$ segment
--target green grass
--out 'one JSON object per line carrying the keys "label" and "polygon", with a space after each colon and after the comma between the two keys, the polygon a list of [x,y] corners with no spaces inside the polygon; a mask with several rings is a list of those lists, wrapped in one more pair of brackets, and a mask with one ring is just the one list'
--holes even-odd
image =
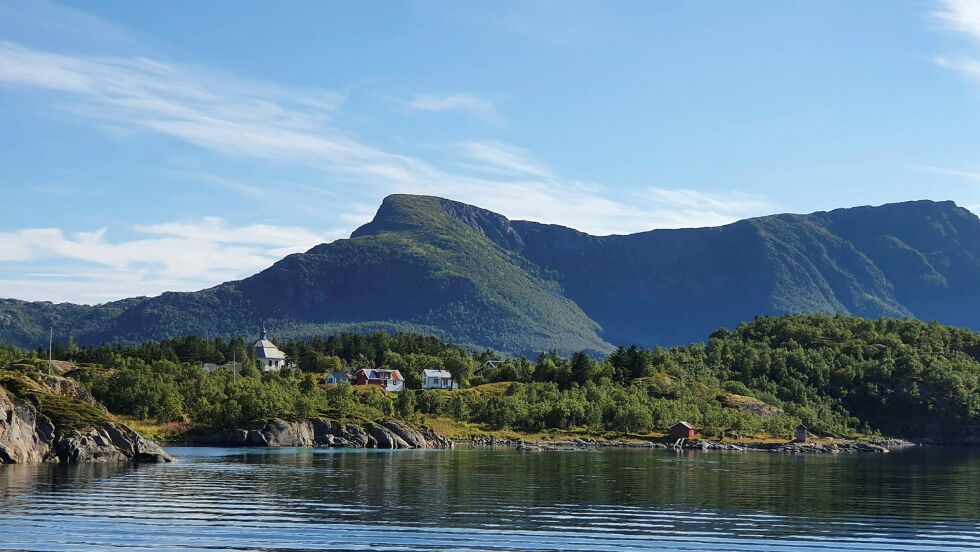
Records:
{"label": "green grass", "polygon": [[50,419],[59,430],[84,430],[103,422],[109,421],[108,417],[98,406],[56,393],[51,391],[25,373],[3,370],[0,374],[0,387],[21,399],[29,401],[37,408],[40,413]]}

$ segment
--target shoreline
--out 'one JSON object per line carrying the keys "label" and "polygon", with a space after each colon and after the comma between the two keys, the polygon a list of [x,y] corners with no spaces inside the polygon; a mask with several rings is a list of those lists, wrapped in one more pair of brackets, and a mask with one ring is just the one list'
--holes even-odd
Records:
{"label": "shoreline", "polygon": [[652,441],[647,442],[613,441],[580,438],[564,441],[529,441],[509,439],[478,438],[457,441],[478,446],[497,447],[514,447],[516,451],[531,452],[585,452],[611,448],[655,449],[670,450],[779,452],[794,454],[833,454],[857,452],[888,453],[892,450],[923,446],[938,446],[933,443],[919,443],[897,438],[889,438],[873,441],[849,441],[845,440],[829,443],[808,442],[804,443],[787,442],[771,443],[738,443],[696,439],[685,442],[678,446],[671,443]]}

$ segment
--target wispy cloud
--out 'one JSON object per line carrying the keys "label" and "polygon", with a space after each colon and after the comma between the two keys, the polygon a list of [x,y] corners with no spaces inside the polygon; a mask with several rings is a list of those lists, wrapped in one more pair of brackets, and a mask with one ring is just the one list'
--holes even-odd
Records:
{"label": "wispy cloud", "polygon": [[980,181],[980,172],[976,172],[957,169],[953,169],[926,165],[913,165],[908,167],[913,170],[935,174],[959,177]]}
{"label": "wispy cloud", "polygon": [[964,34],[980,44],[980,4],[974,0],[940,0],[938,9],[933,12],[933,16],[947,28]]}
{"label": "wispy cloud", "polygon": [[[918,171],[970,180],[977,184],[980,184],[980,171],[973,171],[967,170],[946,168],[927,165],[910,165],[909,169]],[[974,204],[960,205],[976,214],[980,215],[980,205]]]}
{"label": "wispy cloud", "polygon": [[980,62],[976,59],[979,53],[976,49],[980,44],[980,2],[973,0],[940,0],[938,8],[931,13],[932,17],[941,24],[944,29],[954,32],[966,38],[972,43],[973,49],[972,53],[953,55],[955,56],[943,55],[937,56],[934,60],[938,66],[955,71],[971,79],[980,79]]}
{"label": "wispy cloud", "polygon": [[658,222],[658,227],[702,226],[714,226],[726,224],[749,217],[770,213],[777,207],[762,197],[744,193],[734,192],[718,194],[686,189],[669,189],[654,187],[649,187],[642,193],[655,208],[654,215]]}
{"label": "wispy cloud", "polygon": [[[622,232],[650,229],[659,223],[662,206],[640,198],[613,199],[602,185],[567,180],[523,149],[498,141],[466,141],[453,144],[446,153],[455,166],[464,165],[466,172],[448,171],[414,156],[386,151],[356,139],[336,126],[334,116],[344,98],[329,91],[287,89],[265,83],[257,83],[219,72],[143,58],[114,58],[66,55],[40,51],[8,42],[0,42],[0,86],[59,91],[76,102],[68,104],[73,112],[102,124],[108,122],[166,135],[221,154],[270,162],[316,168],[332,175],[330,189],[357,192],[351,203],[373,203],[390,192],[440,195],[496,209],[509,216],[560,223],[599,233]],[[235,181],[219,183],[246,192],[255,190]],[[705,217],[688,220],[688,226],[702,223]]]}
{"label": "wispy cloud", "polygon": [[462,93],[452,93],[443,95],[425,94],[417,95],[405,103],[405,107],[412,111],[441,112],[461,112],[490,123],[501,124],[505,119],[498,111],[494,102],[478,95]]}
{"label": "wispy cloud", "polygon": [[[284,256],[339,237],[319,235],[302,228],[265,225],[233,226],[218,217],[137,226],[132,229],[141,237],[119,241],[109,241],[107,227],[85,232],[68,233],[58,228],[34,228],[0,233],[0,263],[72,263],[59,270],[47,269],[43,275],[33,274],[26,280],[6,279],[4,289],[31,288],[25,284],[39,284],[38,290],[51,291],[43,285],[44,281],[54,279],[54,285],[70,296],[36,296],[31,292],[29,298],[57,299],[96,302],[128,296],[134,292],[200,289],[221,281],[264,269]],[[167,284],[165,288],[146,286],[148,282]],[[59,281],[71,274],[72,281]]]}
{"label": "wispy cloud", "polygon": [[[523,148],[497,140],[465,140],[449,144],[436,162],[367,144],[338,123],[345,98],[330,91],[290,88],[239,78],[216,70],[139,57],[104,57],[47,52],[0,40],[0,88],[49,92],[38,97],[100,128],[108,124],[131,132],[163,135],[218,154],[276,166],[311,169],[326,176],[315,183],[290,185],[306,197],[320,197],[334,203],[332,217],[353,226],[366,221],[382,197],[392,192],[438,195],[478,205],[514,218],[567,225],[596,234],[625,233],[655,228],[718,224],[763,213],[773,207],[761,199],[735,195],[719,196],[657,185],[638,193],[612,192],[602,184],[570,180]],[[90,236],[70,235],[58,229],[28,229],[0,234],[0,262],[33,259],[83,262],[132,275],[132,285],[107,284],[107,292],[153,288],[146,281],[168,286],[155,289],[192,289],[251,274],[286,253],[308,248],[317,233],[295,228],[265,227],[232,228],[218,218],[142,226],[140,238],[121,242],[108,241],[106,233]],[[494,105],[466,94],[443,97],[419,97],[413,102],[418,110],[464,110],[490,118],[497,113]],[[261,200],[267,188],[252,182],[202,173],[197,180]],[[84,292],[90,295],[99,286],[94,282]],[[316,236],[317,243],[339,236]],[[19,287],[4,285],[4,295]],[[304,209],[304,205],[283,208]]]}
{"label": "wispy cloud", "polygon": [[467,162],[462,165],[467,168],[487,173],[512,177],[519,176],[525,177],[530,176],[552,181],[557,179],[553,171],[542,163],[534,159],[528,151],[502,142],[494,141],[468,141],[455,144],[461,155]]}

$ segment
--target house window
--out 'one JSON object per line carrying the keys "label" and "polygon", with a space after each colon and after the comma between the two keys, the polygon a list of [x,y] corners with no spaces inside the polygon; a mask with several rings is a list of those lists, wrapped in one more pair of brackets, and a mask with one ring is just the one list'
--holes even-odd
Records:
{"label": "house window", "polygon": [[267,365],[271,367],[272,366],[272,362],[273,361],[269,360]]}

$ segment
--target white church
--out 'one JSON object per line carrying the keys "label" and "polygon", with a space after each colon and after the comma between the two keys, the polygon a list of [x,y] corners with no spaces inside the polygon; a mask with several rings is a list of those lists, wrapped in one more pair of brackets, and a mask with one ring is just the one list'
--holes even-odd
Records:
{"label": "white church", "polygon": [[259,367],[263,372],[278,371],[286,366],[286,357],[284,353],[270,341],[267,338],[266,330],[263,325],[261,332],[260,337],[253,345],[255,356],[258,361]]}

